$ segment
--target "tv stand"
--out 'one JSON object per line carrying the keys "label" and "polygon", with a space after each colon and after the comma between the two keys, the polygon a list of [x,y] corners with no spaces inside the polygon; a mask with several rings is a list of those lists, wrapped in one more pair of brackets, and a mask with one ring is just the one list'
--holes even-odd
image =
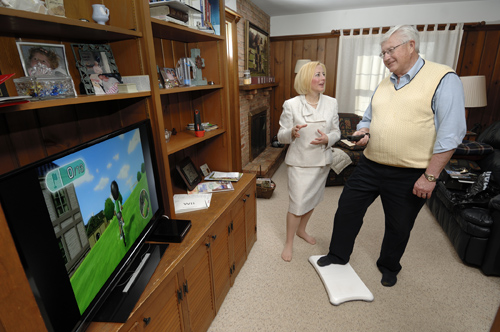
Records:
{"label": "tv stand", "polygon": [[[122,323],[126,321],[144,290],[160,261],[163,254],[168,246],[168,244],[145,243],[123,276],[99,310],[92,321],[101,322],[118,322]],[[129,273],[133,273],[131,277]]]}

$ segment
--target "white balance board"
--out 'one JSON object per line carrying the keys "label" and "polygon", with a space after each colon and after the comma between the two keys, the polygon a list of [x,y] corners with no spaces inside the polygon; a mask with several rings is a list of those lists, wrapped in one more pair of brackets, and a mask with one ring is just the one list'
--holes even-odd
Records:
{"label": "white balance board", "polygon": [[313,266],[320,277],[327,291],[331,304],[336,305],[349,301],[361,300],[370,302],[374,299],[373,295],[356,273],[349,263],[345,265],[331,264],[324,267],[317,266],[317,261],[323,255],[309,256],[309,261]]}

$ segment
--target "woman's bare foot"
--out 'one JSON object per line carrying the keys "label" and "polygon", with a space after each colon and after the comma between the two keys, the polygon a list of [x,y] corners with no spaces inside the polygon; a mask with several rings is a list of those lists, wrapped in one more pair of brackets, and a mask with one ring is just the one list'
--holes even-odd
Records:
{"label": "woman's bare foot", "polygon": [[281,256],[284,261],[289,262],[292,260],[293,244],[289,245],[287,244],[286,243]]}
{"label": "woman's bare foot", "polygon": [[315,238],[311,236],[305,232],[301,232],[297,231],[296,235],[303,239],[307,242],[315,246],[316,242]]}

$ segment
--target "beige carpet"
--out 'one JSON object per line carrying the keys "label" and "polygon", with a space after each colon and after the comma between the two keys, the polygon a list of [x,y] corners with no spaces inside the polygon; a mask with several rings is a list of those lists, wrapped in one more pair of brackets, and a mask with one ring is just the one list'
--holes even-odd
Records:
{"label": "beige carpet", "polygon": [[337,306],[331,305],[321,280],[308,260],[308,256],[324,254],[328,251],[334,214],[342,187],[327,187],[324,200],[315,209],[308,227],[308,232],[317,238],[317,245],[311,246],[297,236],[294,242],[294,256],[290,263],[284,262],[280,257],[285,237],[285,220],[288,204],[286,167],[283,163],[273,177],[277,187],[270,199],[257,199],[257,241],[210,328],[209,332],[248,331],[418,331],[489,331],[500,303],[500,278],[484,276],[479,269],[466,266],[461,262],[443,231],[425,205],[418,218],[402,262],[403,269],[398,276],[398,283],[392,288],[383,287],[380,283],[381,275],[375,264],[378,255],[383,234],[383,218],[380,201],[376,200],[367,213],[364,224],[358,237],[350,263],[374,296],[374,302],[352,301]]}

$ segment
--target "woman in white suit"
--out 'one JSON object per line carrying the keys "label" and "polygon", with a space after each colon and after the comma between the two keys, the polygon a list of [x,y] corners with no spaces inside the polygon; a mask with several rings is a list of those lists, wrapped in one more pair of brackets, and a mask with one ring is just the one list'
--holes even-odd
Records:
{"label": "woman in white suit", "polygon": [[294,87],[299,95],[284,102],[278,135],[278,142],[289,145],[285,161],[288,167],[289,207],[286,220],[286,240],[282,255],[282,259],[288,262],[292,260],[293,244],[295,234],[314,246],[316,242],[315,238],[306,233],[306,227],[315,207],[323,198],[326,180],[333,160],[332,145],[340,139],[340,135],[338,112],[338,105],[336,99],[323,95],[325,88],[325,65],[319,62],[309,62],[301,68],[296,77]]}

